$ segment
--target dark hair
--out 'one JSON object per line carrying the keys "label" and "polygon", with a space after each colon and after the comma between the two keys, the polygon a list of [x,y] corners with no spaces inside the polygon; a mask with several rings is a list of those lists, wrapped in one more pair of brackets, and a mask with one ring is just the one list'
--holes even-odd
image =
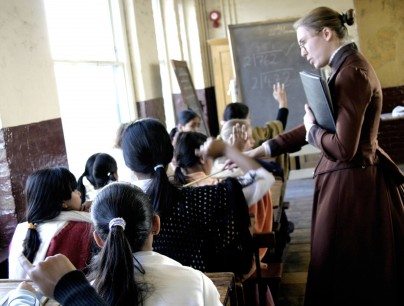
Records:
{"label": "dark hair", "polygon": [[189,122],[195,118],[199,118],[199,116],[196,112],[191,109],[181,111],[178,115],[178,123],[184,126]]}
{"label": "dark hair", "polygon": [[246,104],[239,102],[235,102],[226,105],[223,115],[223,119],[224,121],[228,121],[232,119],[246,119],[248,116],[249,112],[249,108]]}
{"label": "dark hair", "polygon": [[83,177],[86,177],[89,182],[93,185],[96,190],[105,186],[112,181],[116,181],[115,175],[113,175],[117,173],[117,162],[113,157],[108,154],[104,153],[95,153],[89,157],[86,163],[84,172],[79,178],[77,183],[78,185],[77,189],[80,191],[82,203],[86,202],[86,188],[83,183]]}
{"label": "dark hair", "polygon": [[175,127],[172,129],[171,130],[169,134],[171,141],[174,142],[176,136],[179,131],[177,127]]}
{"label": "dark hair", "polygon": [[200,157],[195,155],[195,149],[199,149],[202,144],[207,140],[207,136],[201,133],[197,132],[181,132],[178,136],[174,149],[174,155],[176,162],[177,166],[175,172],[175,180],[182,185],[187,183],[184,175],[181,170],[181,168],[188,168],[200,163]]}
{"label": "dark hair", "polygon": [[[200,117],[196,112],[191,109],[181,111],[178,115],[178,124],[180,124],[183,126],[184,126],[188,123],[195,118],[199,118]],[[174,141],[174,139],[179,131],[178,128],[179,127],[175,127],[170,131],[169,135],[172,142]]]}
{"label": "dark hair", "polygon": [[168,133],[165,127],[159,120],[151,118],[146,118],[135,121],[128,126],[123,137],[122,146],[125,163],[132,171],[152,175],[152,180],[146,192],[150,197],[154,208],[159,214],[163,214],[165,210],[172,206],[171,203],[178,199],[179,192],[169,181],[166,171],[167,166],[171,161],[173,157],[173,147]]}
{"label": "dark hair", "polygon": [[[77,189],[77,184],[75,176],[66,168],[62,167],[55,167],[51,168],[47,168],[36,171],[28,177],[24,193],[26,197],[27,209],[26,215],[27,217],[27,222],[36,225],[52,219],[59,215],[63,208],[63,202],[70,199],[73,191]],[[23,254],[27,257],[29,261],[33,262],[41,242],[39,235],[36,229],[28,228],[26,237],[23,243]]]}
{"label": "dark hair", "polygon": [[327,27],[335,31],[339,39],[343,39],[347,37],[348,33],[347,29],[345,25],[346,24],[349,26],[354,24],[354,10],[350,9],[345,13],[340,13],[330,8],[326,7],[318,7],[309,12],[309,13],[298,20],[293,25],[295,29],[302,26],[313,29],[314,31],[319,32],[324,28]]}
{"label": "dark hair", "polygon": [[[148,238],[151,232],[153,223],[153,210],[148,196],[138,187],[125,183],[120,183],[116,182],[108,185],[97,195],[92,205],[91,215],[95,230],[104,243],[103,247],[99,254],[95,257],[91,264],[90,278],[94,280],[94,287],[103,299],[110,305],[142,305],[148,290],[148,285],[135,280],[134,268],[144,273],[143,267],[139,263],[135,266],[133,253],[141,250]],[[109,228],[109,224],[112,219],[118,217],[123,218],[126,223],[125,229],[119,225]]]}

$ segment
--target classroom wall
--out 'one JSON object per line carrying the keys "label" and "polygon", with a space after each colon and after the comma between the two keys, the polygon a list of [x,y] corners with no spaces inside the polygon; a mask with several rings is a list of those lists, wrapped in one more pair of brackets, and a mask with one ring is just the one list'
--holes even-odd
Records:
{"label": "classroom wall", "polygon": [[[18,0],[10,1],[0,0],[0,90],[1,94],[0,103],[0,225],[1,232],[0,245],[0,264],[7,258],[8,244],[14,230],[15,225],[25,217],[25,203],[23,195],[23,190],[27,176],[35,169],[55,165],[62,165],[67,166],[67,159],[56,89],[56,85],[48,41],[44,8],[41,0]],[[3,266],[1,264],[0,273],[1,278]]]}
{"label": "classroom wall", "polygon": [[[222,17],[220,21],[221,25],[219,28],[213,28],[213,23],[209,21],[209,39],[227,37],[227,25],[234,24],[281,19],[285,19],[298,18],[312,9],[319,6],[328,6],[333,8],[338,11],[345,11],[350,8],[353,8],[354,5],[352,0],[339,0],[341,1],[325,0],[321,1],[315,0],[307,0],[303,1],[299,0],[256,0],[252,1],[246,0],[206,0],[207,15],[212,10],[217,10],[222,13]],[[356,30],[352,30],[353,39],[356,40]]]}
{"label": "classroom wall", "polygon": [[366,0],[354,0],[358,25],[358,29],[361,45],[361,51],[367,57],[374,67],[380,79],[383,88],[404,85],[404,75],[403,71],[404,67],[404,0],[386,0],[382,1]]}
{"label": "classroom wall", "polygon": [[19,0],[7,1],[1,0],[0,5],[0,35],[1,39],[0,50],[0,90],[1,94],[0,105],[0,112],[2,127],[8,127],[60,117],[55,80],[53,72],[53,64],[50,55],[44,8],[41,0]]}
{"label": "classroom wall", "polygon": [[348,29],[353,40],[358,44],[361,51],[373,65],[379,77],[383,88],[395,87],[404,85],[404,74],[402,70],[404,66],[404,0],[398,0],[344,0],[338,1],[326,0],[322,1],[310,0],[305,1],[293,0],[278,1],[274,0],[257,0],[253,1],[243,0],[206,0],[206,15],[212,10],[219,10],[222,15],[219,28],[213,28],[213,22],[208,21],[208,39],[227,37],[226,25],[267,20],[299,17],[313,8],[320,6],[328,6],[342,12],[354,7],[358,24]]}

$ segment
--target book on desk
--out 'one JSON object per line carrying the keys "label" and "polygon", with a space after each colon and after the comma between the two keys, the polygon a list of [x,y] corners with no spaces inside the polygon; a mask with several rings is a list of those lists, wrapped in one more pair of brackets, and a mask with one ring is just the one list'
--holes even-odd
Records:
{"label": "book on desk", "polygon": [[312,111],[318,125],[332,133],[336,133],[336,127],[335,123],[333,106],[328,86],[326,81],[319,75],[309,72],[303,71],[299,73],[301,78],[308,105]]}

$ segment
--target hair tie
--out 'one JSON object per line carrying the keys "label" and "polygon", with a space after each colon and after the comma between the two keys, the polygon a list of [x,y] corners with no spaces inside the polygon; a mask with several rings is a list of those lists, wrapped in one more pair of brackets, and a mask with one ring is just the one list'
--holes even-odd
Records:
{"label": "hair tie", "polygon": [[342,25],[347,24],[347,17],[346,13],[341,13],[339,17],[342,24]]}
{"label": "hair tie", "polygon": [[125,220],[123,218],[117,217],[119,218],[114,218],[110,220],[109,225],[109,229],[111,230],[113,226],[118,226],[122,227],[123,230],[125,230],[126,224]]}
{"label": "hair tie", "polygon": [[154,167],[154,171],[157,171],[157,169],[162,168],[163,168],[165,167],[161,164],[159,164]]}
{"label": "hair tie", "polygon": [[31,229],[36,230],[36,227],[34,223],[28,223],[28,228]]}

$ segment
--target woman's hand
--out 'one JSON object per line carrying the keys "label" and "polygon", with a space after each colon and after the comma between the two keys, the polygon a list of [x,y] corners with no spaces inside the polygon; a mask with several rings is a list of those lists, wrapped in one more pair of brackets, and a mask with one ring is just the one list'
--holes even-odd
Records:
{"label": "woman's hand", "polygon": [[305,112],[306,112],[303,118],[305,127],[306,129],[307,134],[308,132],[312,126],[316,124],[316,120],[310,108],[306,103],[305,105]]}
{"label": "woman's hand", "polygon": [[65,255],[59,254],[52,256],[47,257],[44,261],[39,262],[37,265],[33,265],[22,253],[19,257],[19,261],[22,267],[28,275],[33,282],[37,285],[41,293],[49,297],[53,298],[55,288],[60,279],[67,273],[76,270],[74,266],[70,261]]}

